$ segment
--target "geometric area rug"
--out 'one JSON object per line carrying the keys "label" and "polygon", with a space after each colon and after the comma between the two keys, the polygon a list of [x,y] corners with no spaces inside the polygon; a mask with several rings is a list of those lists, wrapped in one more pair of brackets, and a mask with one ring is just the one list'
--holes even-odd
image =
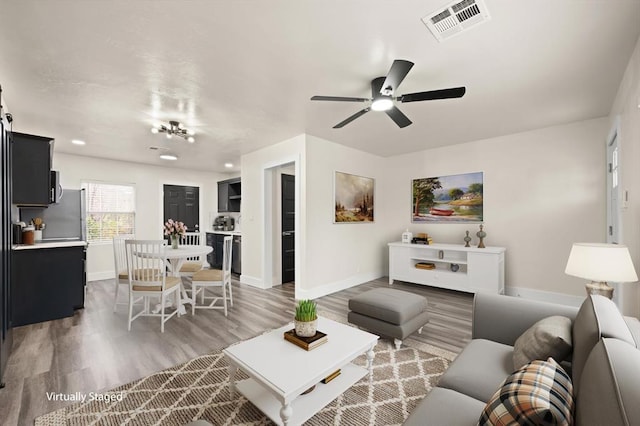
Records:
{"label": "geometric area rug", "polygon": [[[237,393],[235,398],[231,398],[228,389],[228,365],[221,351],[216,351],[111,390],[90,401],[91,393],[85,400],[39,417],[35,421],[36,426],[93,425],[99,426],[134,425],[183,425],[197,419],[206,420],[214,425],[269,425],[273,424],[264,414],[245,398]],[[400,425],[421,400],[437,383],[443,372],[448,368],[451,358],[440,354],[432,354],[410,347],[403,347],[397,351],[389,340],[380,340],[375,348],[373,380],[368,374],[306,422],[307,426],[344,425]],[[353,361],[357,365],[366,366],[366,357],[362,355]],[[238,370],[237,379],[248,378],[245,374]]]}

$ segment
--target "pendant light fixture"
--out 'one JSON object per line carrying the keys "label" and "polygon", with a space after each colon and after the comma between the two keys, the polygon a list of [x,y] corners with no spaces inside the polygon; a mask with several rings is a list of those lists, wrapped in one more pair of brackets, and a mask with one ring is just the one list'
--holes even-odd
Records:
{"label": "pendant light fixture", "polygon": [[155,134],[160,133],[165,133],[167,138],[170,139],[175,135],[184,139],[190,143],[196,142],[193,136],[194,132],[191,130],[184,128],[180,122],[176,121],[169,121],[169,125],[160,124],[152,128],[151,132]]}

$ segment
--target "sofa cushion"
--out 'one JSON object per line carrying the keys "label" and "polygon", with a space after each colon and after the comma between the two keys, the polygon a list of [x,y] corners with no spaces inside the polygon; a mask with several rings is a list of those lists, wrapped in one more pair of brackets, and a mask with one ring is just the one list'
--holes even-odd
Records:
{"label": "sofa cushion", "polygon": [[438,386],[454,390],[486,403],[492,396],[504,380],[513,370],[513,347],[483,339],[473,339],[464,349],[452,363],[440,380]]}
{"label": "sofa cushion", "polygon": [[523,366],[508,377],[505,382],[495,393],[484,409],[478,421],[478,425],[504,426],[517,424],[538,425],[573,425],[573,389],[570,377],[556,362],[552,357],[546,361],[535,360]]}
{"label": "sofa cushion", "polygon": [[638,348],[640,344],[640,320],[637,319],[639,318],[624,316],[624,320],[631,333],[632,336],[635,342],[635,346]]}
{"label": "sofa cushion", "polygon": [[576,405],[576,425],[640,425],[640,350],[620,340],[603,338],[591,352],[584,367],[580,383],[581,388],[577,394]]}
{"label": "sofa cushion", "polygon": [[572,341],[571,337],[572,323],[571,319],[563,316],[552,316],[543,319],[537,322],[520,336],[515,342],[513,354],[514,369],[517,369],[526,364],[534,360],[545,360],[550,357],[554,358],[557,362],[561,362],[570,354],[572,347]]}
{"label": "sofa cushion", "polygon": [[412,412],[403,425],[404,426],[431,426],[454,425],[475,425],[485,405],[485,403],[455,391],[448,389],[436,387],[428,394]]}
{"label": "sofa cushion", "polygon": [[581,375],[587,359],[591,351],[601,338],[617,338],[635,346],[635,342],[632,335],[616,305],[609,299],[600,295],[591,295],[586,298],[579,310],[574,322],[572,334],[573,342],[572,377],[575,389],[579,393]]}
{"label": "sofa cushion", "polygon": [[401,325],[423,312],[427,310],[427,300],[425,297],[408,292],[394,289],[384,288],[377,288],[360,294],[350,299],[348,305],[350,310],[366,316],[376,318],[397,325]]}

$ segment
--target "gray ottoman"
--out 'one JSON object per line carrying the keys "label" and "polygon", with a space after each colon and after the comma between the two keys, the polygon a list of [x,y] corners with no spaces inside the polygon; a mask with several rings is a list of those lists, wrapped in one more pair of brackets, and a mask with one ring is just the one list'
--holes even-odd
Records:
{"label": "gray ottoman", "polygon": [[404,339],[416,331],[421,332],[423,326],[429,322],[429,316],[427,312],[427,298],[412,293],[394,289],[384,288],[377,288],[363,293],[349,300],[348,306],[350,310],[348,314],[348,322],[368,330],[377,334],[394,338],[395,347],[399,350]]}

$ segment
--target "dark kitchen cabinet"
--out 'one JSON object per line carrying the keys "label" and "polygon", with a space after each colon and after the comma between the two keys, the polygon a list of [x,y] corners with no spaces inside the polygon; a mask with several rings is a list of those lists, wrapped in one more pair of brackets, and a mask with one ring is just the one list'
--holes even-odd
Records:
{"label": "dark kitchen cabinet", "polygon": [[241,196],[241,180],[239,177],[218,182],[218,213],[229,212],[240,212]]}
{"label": "dark kitchen cabinet", "polygon": [[51,138],[13,132],[12,155],[12,200],[13,204],[24,206],[48,206],[51,201],[51,177],[52,155],[54,140]]}
{"label": "dark kitchen cabinet", "polygon": [[73,316],[74,310],[84,306],[85,267],[85,248],[81,246],[68,247],[40,248],[14,250],[12,260],[12,310],[13,326],[18,326]]}
{"label": "dark kitchen cabinet", "polygon": [[213,248],[213,251],[207,255],[207,261],[212,269],[221,269],[223,261],[224,239],[225,235],[221,234],[207,233],[206,238],[207,245]]}

